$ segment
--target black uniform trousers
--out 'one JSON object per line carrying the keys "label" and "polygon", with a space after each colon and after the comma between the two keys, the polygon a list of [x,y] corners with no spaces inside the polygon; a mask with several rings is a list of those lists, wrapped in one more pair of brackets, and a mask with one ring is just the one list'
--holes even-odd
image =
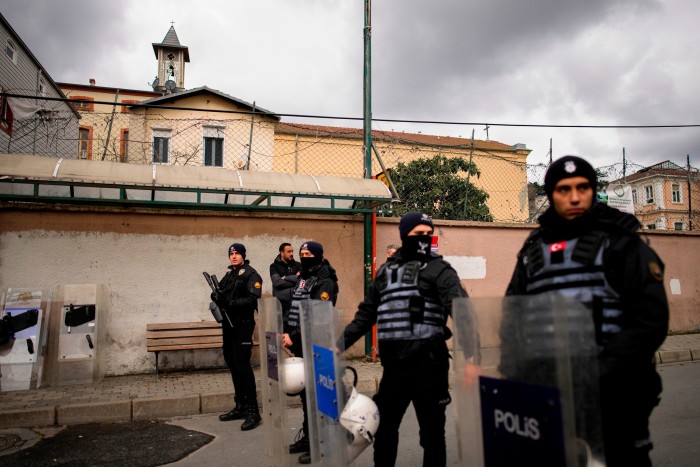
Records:
{"label": "black uniform trousers", "polygon": [[[309,436],[308,418],[306,401],[307,402],[306,392],[304,388],[299,394],[301,399],[303,415],[303,422],[302,426],[305,436]],[[303,358],[303,350],[301,334],[299,333],[292,337],[292,344],[289,349],[296,357]]]}
{"label": "black uniform trousers", "polygon": [[235,321],[232,329],[225,321],[222,325],[223,337],[223,355],[232,377],[235,392],[234,397],[236,404],[257,403],[255,380],[253,371],[251,366],[252,344],[252,340],[255,324],[254,320],[246,320],[244,321]]}
{"label": "black uniform trousers", "polygon": [[601,406],[606,463],[607,467],[651,467],[649,453],[652,447],[649,430],[649,418],[653,409],[658,404],[662,386],[660,377],[651,364],[646,369],[626,369],[610,374],[601,376],[600,381]]}
{"label": "black uniform trousers", "polygon": [[439,467],[446,465],[445,416],[446,407],[451,401],[448,390],[448,380],[449,362],[447,357],[434,360],[426,356],[406,361],[400,361],[384,366],[383,374],[378,391],[374,398],[379,410],[380,422],[374,441],[374,465],[383,467],[395,465],[399,439],[399,428],[404,414],[409,404],[413,403],[419,425],[420,445],[424,448],[423,466]]}

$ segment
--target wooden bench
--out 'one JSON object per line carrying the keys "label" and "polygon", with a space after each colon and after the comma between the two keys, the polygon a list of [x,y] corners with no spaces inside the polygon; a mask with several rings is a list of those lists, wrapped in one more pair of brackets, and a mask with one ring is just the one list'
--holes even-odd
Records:
{"label": "wooden bench", "polygon": [[147,352],[155,352],[156,375],[157,379],[159,375],[159,352],[164,351],[172,351],[202,349],[221,348],[223,342],[221,325],[215,321],[204,321],[200,322],[156,323],[147,324],[146,339]]}

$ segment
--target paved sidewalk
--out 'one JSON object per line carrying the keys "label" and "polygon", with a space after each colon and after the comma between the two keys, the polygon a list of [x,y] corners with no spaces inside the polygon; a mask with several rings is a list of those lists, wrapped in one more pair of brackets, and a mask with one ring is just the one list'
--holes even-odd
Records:
{"label": "paved sidewalk", "polygon": [[[228,370],[164,373],[158,381],[153,374],[128,376],[108,377],[96,384],[18,391],[0,392],[0,429],[11,428],[77,424],[92,422],[107,422],[152,419],[229,411],[232,404],[233,385]],[[659,364],[700,361],[700,333],[668,336],[655,357]],[[358,391],[370,395],[376,392],[382,371],[381,364],[356,360],[349,363],[359,371]],[[260,368],[255,368],[255,374],[260,390]],[[293,402],[297,402],[298,398],[289,398]]]}

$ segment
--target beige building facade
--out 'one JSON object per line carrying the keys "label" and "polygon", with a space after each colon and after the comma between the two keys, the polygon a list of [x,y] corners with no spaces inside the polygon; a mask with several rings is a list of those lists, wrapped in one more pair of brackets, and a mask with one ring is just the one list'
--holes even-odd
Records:
{"label": "beige building facade", "polygon": [[[407,163],[421,158],[428,159],[437,156],[472,160],[480,172],[480,177],[470,177],[470,182],[489,195],[487,204],[494,218],[503,221],[523,222],[528,220],[529,214],[527,183],[526,159],[530,152],[523,144],[511,146],[495,141],[474,140],[472,150],[472,139],[376,130],[371,133],[376,152],[373,156],[373,176],[382,171],[377,159],[377,152],[385,167],[391,169],[401,163]],[[275,149],[274,170],[291,173],[314,173],[352,177],[363,177],[364,167],[363,133],[361,129],[285,123],[279,123],[275,132]]]}

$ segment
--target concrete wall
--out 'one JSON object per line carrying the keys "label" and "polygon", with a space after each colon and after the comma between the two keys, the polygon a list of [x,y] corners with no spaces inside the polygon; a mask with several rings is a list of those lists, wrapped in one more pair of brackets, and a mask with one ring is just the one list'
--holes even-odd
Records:
{"label": "concrete wall", "polygon": [[[110,296],[105,374],[116,375],[154,371],[154,357],[145,351],[145,329],[148,322],[211,320],[208,308],[209,290],[202,276],[202,270],[223,277],[228,264],[227,249],[232,242],[244,242],[250,262],[263,275],[263,295],[270,296],[269,267],[281,242],[291,242],[297,249],[302,241],[312,239],[323,243],[326,256],[339,273],[340,287],[338,306],[349,322],[363,296],[363,224],[361,218],[345,216],[333,217],[223,213],[214,214],[178,211],[140,211],[105,208],[85,208],[19,209],[7,205],[0,209],[0,290],[15,287],[52,288],[59,284],[105,283]],[[440,251],[457,269],[469,294],[474,297],[502,296],[510,278],[517,252],[531,229],[525,226],[436,221]],[[700,235],[659,232],[648,236],[667,265],[666,284],[672,309],[671,328],[676,331],[696,330],[700,322],[700,278],[695,272],[700,253]],[[161,356],[165,368],[199,367],[224,364],[218,351],[168,352]],[[378,265],[384,261],[386,244],[399,241],[396,219],[380,219],[377,226],[377,247]],[[357,355],[364,350],[361,340],[351,351]]]}

